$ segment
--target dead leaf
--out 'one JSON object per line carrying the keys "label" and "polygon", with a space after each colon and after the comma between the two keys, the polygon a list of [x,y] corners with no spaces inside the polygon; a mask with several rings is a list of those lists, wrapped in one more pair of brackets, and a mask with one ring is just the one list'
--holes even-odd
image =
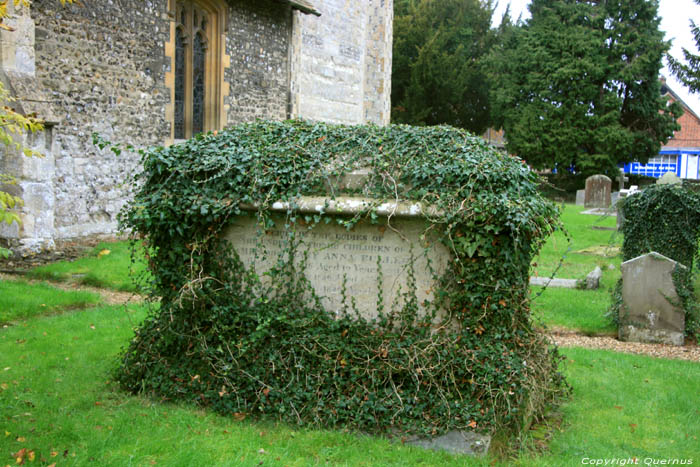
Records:
{"label": "dead leaf", "polygon": [[632,434],[633,433],[635,432],[635,428],[637,427],[637,424],[631,423],[629,425],[631,429]]}
{"label": "dead leaf", "polygon": [[236,412],[232,414],[237,421],[241,421],[245,420],[246,416],[248,416],[244,413]]}
{"label": "dead leaf", "polygon": [[16,441],[21,442],[25,442],[26,440],[25,438],[20,436],[21,437],[17,437],[16,440]]}
{"label": "dead leaf", "polygon": [[109,255],[112,252],[108,249],[104,249],[100,251],[97,256],[98,258],[99,259],[100,259],[105,256]]}
{"label": "dead leaf", "polygon": [[27,458],[28,458],[30,462],[34,462],[36,456],[35,455],[35,451],[31,450],[33,451],[29,451],[28,454]]}
{"label": "dead leaf", "polygon": [[50,456],[51,457],[56,457],[58,454],[59,453],[55,451],[51,451]]}
{"label": "dead leaf", "polygon": [[615,405],[614,407],[619,410],[621,410],[624,408],[621,406]]}
{"label": "dead leaf", "polygon": [[502,299],[498,301],[499,305],[502,305],[500,306],[505,307],[507,303],[506,302],[506,301]]}
{"label": "dead leaf", "polygon": [[477,426],[477,422],[473,420],[472,419],[468,425],[470,428],[475,429]]}
{"label": "dead leaf", "polygon": [[90,324],[90,329],[94,329],[92,330],[96,329],[95,325],[94,324]]}
{"label": "dead leaf", "polygon": [[24,464],[25,457],[27,453],[27,450],[28,449],[24,448],[17,452],[18,453],[13,454],[13,458],[15,458],[17,464],[21,465]]}
{"label": "dead leaf", "polygon": [[262,448],[257,452],[260,454],[264,454],[267,452]]}

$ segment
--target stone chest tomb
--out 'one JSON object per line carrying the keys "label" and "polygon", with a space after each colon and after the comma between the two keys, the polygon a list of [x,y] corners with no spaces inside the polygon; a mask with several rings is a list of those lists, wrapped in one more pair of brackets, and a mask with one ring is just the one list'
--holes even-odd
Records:
{"label": "stone chest tomb", "polygon": [[147,240],[153,292],[160,306],[141,327],[124,355],[119,378],[122,386],[136,392],[147,391],[175,399],[192,399],[226,413],[260,414],[297,424],[356,429],[360,431],[459,442],[484,453],[488,440],[464,435],[469,431],[489,435],[505,426],[514,434],[546,409],[564,386],[557,372],[558,359],[547,341],[533,328],[528,305],[528,273],[532,257],[557,224],[557,208],[538,194],[536,177],[521,160],[494,150],[481,139],[451,127],[363,126],[331,125],[306,121],[260,121],[234,126],[216,134],[147,153],[141,185],[124,216],[126,226]]}

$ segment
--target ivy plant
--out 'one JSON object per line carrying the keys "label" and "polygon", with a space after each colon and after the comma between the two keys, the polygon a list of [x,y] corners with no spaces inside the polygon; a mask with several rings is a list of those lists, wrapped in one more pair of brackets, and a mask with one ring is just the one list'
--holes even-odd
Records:
{"label": "ivy plant", "polygon": [[[120,215],[122,227],[134,233],[136,247],[144,246],[153,278],[148,287],[157,304],[122,355],[115,377],[125,389],[167,399],[187,400],[236,417],[266,416],[301,425],[349,428],[371,433],[432,435],[455,429],[513,433],[544,413],[568,388],[558,370],[559,353],[532,325],[528,297],[529,263],[551,231],[560,227],[557,208],[538,194],[538,180],[521,159],[493,150],[481,139],[452,127],[347,126],[301,121],[259,121],[196,137],[181,144],[142,150],[143,171],[136,176],[136,196]],[[451,255],[446,272],[435,279],[440,287],[426,313],[416,300],[415,280],[394,307],[381,308],[375,320],[357,316],[350,298],[344,314],[329,313],[303,273],[306,257],[299,260],[297,231],[329,220],[351,230],[357,223],[377,221],[375,206],[384,201],[417,201],[433,208],[423,210],[426,229],[436,233]],[[229,225],[252,209],[263,236],[277,221],[269,209],[277,200],[290,203],[282,224],[287,234],[281,259],[261,278],[254,268],[246,267],[232,245],[224,239]],[[326,212],[304,218],[294,207],[302,196],[333,196],[358,195],[377,201],[355,217],[340,217]],[[365,182],[348,193],[337,181],[358,167],[368,172]]]}

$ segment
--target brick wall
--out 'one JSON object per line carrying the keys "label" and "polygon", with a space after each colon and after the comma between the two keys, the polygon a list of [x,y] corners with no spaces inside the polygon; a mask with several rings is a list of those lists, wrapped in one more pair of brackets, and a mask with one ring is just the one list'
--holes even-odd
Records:
{"label": "brick wall", "polygon": [[[684,110],[684,114],[677,120],[682,129],[674,133],[674,137],[667,142],[664,146],[664,148],[700,148],[700,119],[690,111],[687,107],[683,106]],[[676,100],[669,96],[671,103]]]}

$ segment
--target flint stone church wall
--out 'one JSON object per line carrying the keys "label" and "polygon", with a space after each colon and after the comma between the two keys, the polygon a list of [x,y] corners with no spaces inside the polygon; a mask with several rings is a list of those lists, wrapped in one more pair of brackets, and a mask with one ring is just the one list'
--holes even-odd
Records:
{"label": "flint stone church wall", "polygon": [[[82,0],[79,5],[61,6],[59,0],[34,0],[29,11],[25,8],[13,12],[18,29],[17,35],[0,37],[0,73],[13,94],[49,123],[51,140],[43,143],[45,157],[38,174],[29,169],[13,170],[14,166],[28,166],[17,153],[0,154],[0,168],[21,180],[14,194],[25,197],[38,192],[37,202],[27,203],[20,214],[24,219],[39,219],[42,232],[33,231],[30,224],[0,228],[0,240],[20,249],[36,250],[53,247],[54,240],[117,232],[117,214],[130,195],[124,180],[138,168],[138,155],[124,151],[117,157],[110,150],[99,150],[91,143],[93,131],[114,142],[127,142],[139,147],[170,143],[171,125],[166,116],[172,93],[165,82],[172,65],[165,46],[172,41],[168,0]],[[293,10],[289,3],[277,0],[228,0],[223,51],[227,61],[223,78],[228,88],[223,94],[224,126],[258,118],[279,119],[294,117],[342,123],[388,123],[390,106],[391,38],[393,4],[392,0],[313,0],[320,17]],[[27,37],[22,49],[10,43],[18,37]]]}

